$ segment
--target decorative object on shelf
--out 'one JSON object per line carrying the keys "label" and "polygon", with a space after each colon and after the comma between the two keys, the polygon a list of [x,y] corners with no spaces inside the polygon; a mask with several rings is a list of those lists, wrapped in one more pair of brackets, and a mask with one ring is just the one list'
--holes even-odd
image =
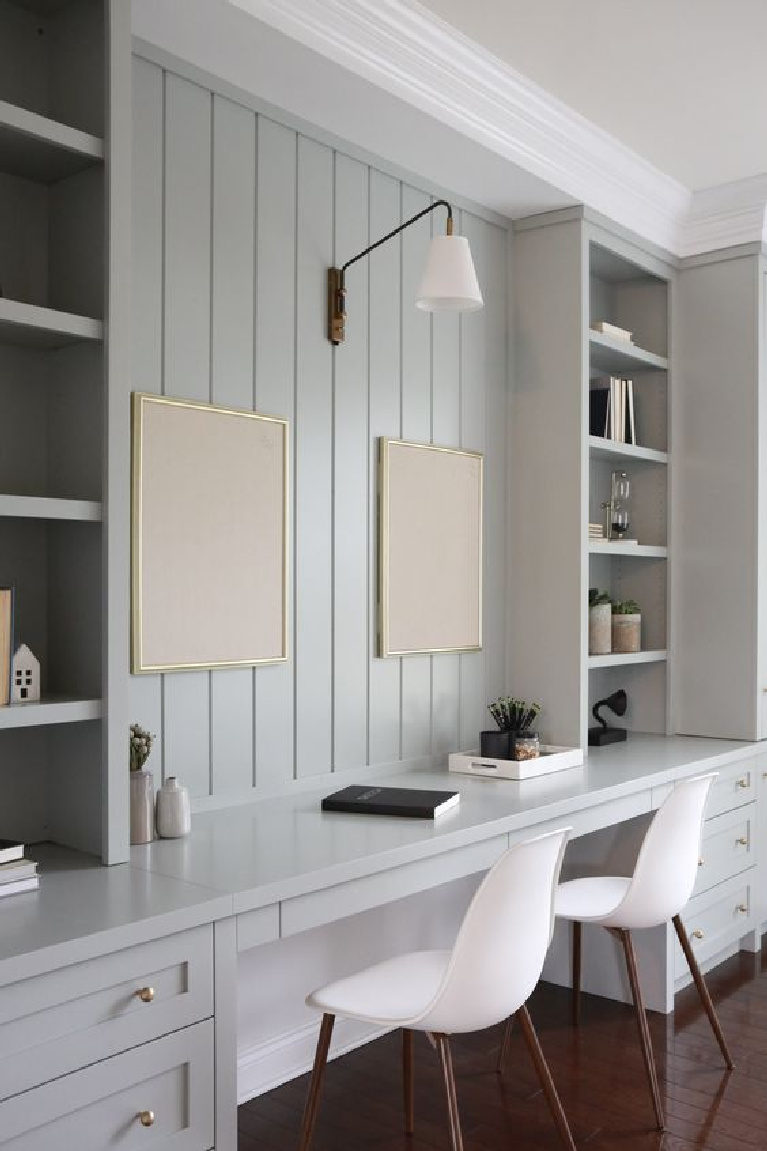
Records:
{"label": "decorative object on shelf", "polygon": [[513,758],[517,761],[524,761],[533,759],[537,759],[540,755],[540,740],[537,732],[531,731],[526,731],[515,735],[514,740],[514,753]]}
{"label": "decorative object on shelf", "polygon": [[609,322],[602,320],[592,322],[591,327],[592,330],[612,338],[622,340],[628,343],[633,343],[633,332],[629,331]]}
{"label": "decorative object on shelf", "polygon": [[636,427],[633,380],[614,377],[610,377],[593,383],[589,392],[589,430],[591,435],[621,443],[636,445]]}
{"label": "decorative object on shelf", "polygon": [[19,703],[40,702],[40,663],[26,644],[21,644],[14,654],[11,667],[11,702],[15,704]]}
{"label": "decorative object on shelf", "polygon": [[604,540],[605,536],[604,531],[604,525],[600,523],[589,523],[588,528],[588,537],[590,541],[597,541]]}
{"label": "decorative object on shelf", "polygon": [[156,798],[156,826],[158,836],[162,838],[178,838],[188,835],[191,830],[191,810],[189,790],[180,785],[176,777],[170,776],[158,790]]}
{"label": "decorative object on shelf", "polygon": [[592,714],[599,726],[588,728],[588,740],[589,746],[603,746],[614,743],[625,741],[627,737],[626,729],[622,728],[609,726],[600,713],[601,708],[606,707],[619,717],[625,715],[628,703],[627,694],[624,689],[618,689],[609,696],[596,702],[592,709]]}
{"label": "decorative object on shelf", "polygon": [[590,655],[600,655],[612,653],[612,635],[611,631],[612,603],[609,593],[600,591],[596,588],[590,588],[589,593],[589,626],[588,639]]}
{"label": "decorative object on shelf", "polygon": [[154,839],[154,818],[155,814],[153,777],[150,771],[144,771],[144,765],[148,760],[155,737],[135,723],[130,726],[130,842],[135,845],[150,842]]}
{"label": "decorative object on shelf", "polygon": [[639,652],[641,648],[641,609],[635,600],[617,601],[612,606],[612,652],[624,654]]}
{"label": "decorative object on shelf", "polygon": [[288,421],[244,411],[144,394],[133,394],[132,603],[132,669],[134,673],[264,664],[288,660]]}
{"label": "decorative object on shelf", "polygon": [[516,780],[520,781],[534,778],[583,765],[584,759],[583,749],[540,744],[539,755],[528,759],[501,759],[479,756],[475,753],[450,753],[448,762],[449,770],[478,777]]}
{"label": "decorative object on shelf", "polygon": [[488,709],[498,725],[498,732],[489,731],[480,733],[480,751],[482,756],[492,759],[524,759],[535,758],[541,751],[538,736],[531,726],[542,710],[540,704],[510,697],[500,697],[488,705]]}
{"label": "decorative object on shelf", "polygon": [[416,306],[423,310],[466,312],[476,310],[484,306],[467,238],[453,234],[453,216],[451,204],[444,200],[437,200],[349,260],[340,268],[329,268],[327,275],[328,309],[328,339],[336,346],[345,340],[346,300],[345,273],[348,268],[425,216],[443,206],[447,211],[446,235],[432,237],[426,266],[416,300]]}
{"label": "decorative object on shelf", "polygon": [[602,505],[605,516],[605,537],[611,541],[618,541],[625,538],[630,526],[629,508],[630,496],[630,479],[625,471],[613,471],[611,475],[611,489],[610,500]]}
{"label": "decorative object on shelf", "polygon": [[11,698],[11,666],[13,653],[14,609],[14,591],[12,587],[0,588],[0,706],[9,705]]}
{"label": "decorative object on shelf", "polygon": [[506,730],[488,729],[480,732],[480,752],[481,756],[504,761],[513,757],[513,734]]}
{"label": "decorative object on shelf", "polygon": [[482,646],[482,558],[483,456],[478,453],[382,437],[379,442],[379,503],[378,655],[384,657],[431,652],[479,651]]}

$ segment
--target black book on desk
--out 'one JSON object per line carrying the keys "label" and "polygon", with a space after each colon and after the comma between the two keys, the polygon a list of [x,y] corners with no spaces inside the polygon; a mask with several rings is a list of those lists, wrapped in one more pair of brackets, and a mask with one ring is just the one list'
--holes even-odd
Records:
{"label": "black book on desk", "polygon": [[328,796],[322,800],[322,811],[392,816],[427,819],[433,819],[458,805],[460,796],[458,792],[363,785],[352,785]]}

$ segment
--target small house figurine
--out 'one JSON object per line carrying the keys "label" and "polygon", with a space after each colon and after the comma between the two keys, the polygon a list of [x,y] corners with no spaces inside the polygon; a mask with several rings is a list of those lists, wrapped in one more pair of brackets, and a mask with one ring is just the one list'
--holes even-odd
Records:
{"label": "small house figurine", "polygon": [[13,657],[12,666],[11,703],[22,703],[40,701],[40,663],[26,644],[21,644]]}

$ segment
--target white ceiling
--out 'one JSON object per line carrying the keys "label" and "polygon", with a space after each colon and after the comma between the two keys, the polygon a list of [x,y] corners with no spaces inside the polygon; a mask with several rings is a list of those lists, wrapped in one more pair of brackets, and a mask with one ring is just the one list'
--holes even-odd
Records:
{"label": "white ceiling", "polygon": [[767,0],[470,0],[421,0],[424,6],[694,191],[767,171]]}

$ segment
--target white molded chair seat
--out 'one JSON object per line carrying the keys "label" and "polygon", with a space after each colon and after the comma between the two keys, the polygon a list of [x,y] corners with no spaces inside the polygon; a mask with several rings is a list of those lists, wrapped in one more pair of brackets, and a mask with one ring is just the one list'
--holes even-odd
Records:
{"label": "white molded chair seat", "polygon": [[605,923],[619,907],[623,901],[631,883],[631,879],[615,877],[586,877],[559,884],[555,901],[555,913],[558,918],[582,922],[597,921]]}
{"label": "white molded chair seat", "polygon": [[362,1020],[390,1027],[413,1027],[433,1001],[444,979],[451,955],[449,950],[414,952],[390,959],[326,986],[308,997],[307,1005],[324,1013]]}

